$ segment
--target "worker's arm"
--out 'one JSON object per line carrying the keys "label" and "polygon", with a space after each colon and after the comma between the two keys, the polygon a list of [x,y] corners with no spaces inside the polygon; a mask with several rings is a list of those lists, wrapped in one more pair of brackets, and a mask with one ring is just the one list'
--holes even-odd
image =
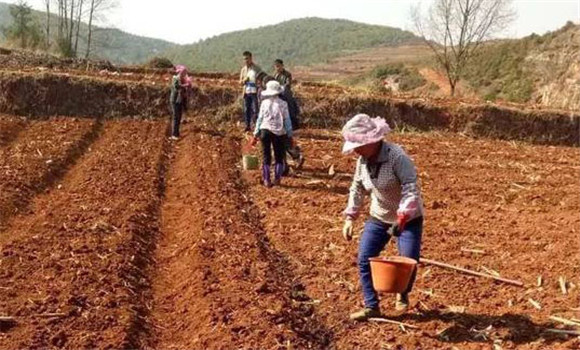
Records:
{"label": "worker's arm", "polygon": [[409,219],[416,217],[418,211],[420,206],[420,190],[417,181],[417,175],[415,167],[411,159],[404,153],[395,160],[394,169],[395,173],[401,184],[402,190],[401,188],[402,193],[401,200],[397,211],[398,221],[401,231]]}
{"label": "worker's arm", "polygon": [[241,68],[240,77],[239,81],[242,86],[246,83],[247,69],[246,67]]}
{"label": "worker's arm", "polygon": [[188,76],[187,77],[185,80],[185,83],[181,83],[181,80],[180,82],[180,86],[183,88],[189,88],[193,86],[192,83],[192,78]]}
{"label": "worker's arm", "polygon": [[284,78],[284,81],[282,85],[284,87],[285,91],[289,91],[291,89],[292,81],[292,77],[291,73],[287,72],[285,73],[287,73]]}
{"label": "worker's arm", "polygon": [[344,213],[346,214],[347,220],[356,220],[360,213],[360,209],[363,203],[365,190],[362,183],[361,172],[362,165],[361,164],[361,158],[358,159],[352,183],[350,188],[348,202],[347,207]]}

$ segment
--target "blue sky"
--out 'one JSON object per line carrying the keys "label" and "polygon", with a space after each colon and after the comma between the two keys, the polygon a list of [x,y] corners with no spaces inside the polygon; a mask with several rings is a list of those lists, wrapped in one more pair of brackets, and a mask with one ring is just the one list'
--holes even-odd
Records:
{"label": "blue sky", "polygon": [[[411,30],[410,15],[411,6],[421,2],[423,6],[428,6],[431,0],[308,0],[272,1],[255,0],[247,1],[235,1],[213,0],[209,1],[175,0],[154,1],[150,0],[118,0],[119,6],[108,15],[104,24],[118,28],[135,34],[163,39],[183,44],[192,42],[227,32],[277,23],[291,19],[312,16],[327,18],[342,18],[367,23],[391,26]],[[579,23],[580,19],[580,0],[514,0],[513,4],[518,16],[511,27],[503,33],[501,37],[521,37],[534,33],[541,34],[561,27],[569,20]],[[38,9],[42,9],[42,0],[29,0],[30,5]],[[16,0],[0,0],[8,2],[16,2]]]}

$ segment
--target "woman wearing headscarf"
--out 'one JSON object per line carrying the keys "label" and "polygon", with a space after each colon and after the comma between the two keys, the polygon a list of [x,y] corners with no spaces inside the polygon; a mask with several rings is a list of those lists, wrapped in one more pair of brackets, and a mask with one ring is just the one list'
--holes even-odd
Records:
{"label": "woman wearing headscarf", "polygon": [[[359,156],[350,191],[347,208],[345,211],[346,219],[343,230],[343,235],[346,240],[352,240],[353,224],[359,215],[365,193],[370,193],[371,201],[370,216],[366,222],[359,244],[358,264],[360,280],[364,297],[364,309],[350,315],[350,319],[365,322],[368,318],[380,316],[379,302],[377,294],[373,287],[371,275],[369,258],[378,256],[393,235],[398,237],[398,250],[400,255],[419,260],[420,254],[424,210],[419,187],[417,183],[417,175],[413,162],[400,146],[383,139],[391,130],[383,118],[372,118],[365,114],[358,114],[346,123],[342,131],[344,139],[343,153],[348,154],[354,152]],[[405,311],[409,304],[408,295],[413,286],[416,274],[414,270],[407,289],[397,296],[395,307],[397,311]]]}
{"label": "woman wearing headscarf", "polygon": [[260,138],[262,145],[263,155],[262,176],[263,184],[268,187],[272,186],[270,169],[272,156],[271,149],[274,149],[275,165],[274,171],[275,177],[274,182],[275,186],[280,184],[284,168],[285,138],[292,138],[292,126],[287,103],[278,97],[284,90],[276,80],[271,80],[266,85],[266,89],[260,93],[263,98],[261,104],[254,134],[253,144],[255,145]]}
{"label": "woman wearing headscarf", "polygon": [[187,68],[183,65],[176,65],[175,70],[176,74],[172,77],[171,85],[170,102],[173,114],[172,131],[171,139],[176,140],[179,138],[180,134],[179,130],[183,112],[187,109],[187,91],[192,85],[191,79],[188,75]]}

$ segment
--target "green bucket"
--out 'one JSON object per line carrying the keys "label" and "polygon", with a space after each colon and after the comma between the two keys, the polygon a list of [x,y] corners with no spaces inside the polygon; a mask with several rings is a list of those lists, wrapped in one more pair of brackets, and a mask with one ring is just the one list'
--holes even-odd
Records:
{"label": "green bucket", "polygon": [[259,160],[257,156],[253,155],[243,155],[242,164],[243,162],[243,169],[246,170],[257,170],[259,167]]}

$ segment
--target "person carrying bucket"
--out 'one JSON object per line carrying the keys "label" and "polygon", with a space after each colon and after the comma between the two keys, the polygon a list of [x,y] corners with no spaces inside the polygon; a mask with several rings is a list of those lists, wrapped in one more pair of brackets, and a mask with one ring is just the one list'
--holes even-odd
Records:
{"label": "person carrying bucket", "polygon": [[[360,280],[364,297],[364,309],[350,315],[351,320],[365,321],[369,318],[381,316],[377,292],[373,287],[369,259],[378,256],[393,235],[398,237],[398,250],[400,255],[419,261],[420,254],[424,209],[419,187],[417,183],[417,174],[413,162],[400,146],[384,140],[384,136],[392,130],[383,118],[372,118],[365,114],[358,114],[347,122],[342,131],[345,141],[342,152],[346,155],[354,151],[359,156],[356,167],[345,212],[346,220],[343,229],[343,235],[346,240],[352,240],[354,222],[360,214],[365,192],[371,192],[370,218],[366,222],[359,244],[358,263]],[[397,311],[405,311],[409,305],[409,293],[413,286],[416,274],[415,268],[405,291],[397,295],[395,306]]]}
{"label": "person carrying bucket", "polygon": [[264,99],[261,104],[252,142],[254,146],[260,139],[262,143],[263,158],[262,175],[263,184],[267,187],[272,187],[270,168],[271,164],[271,151],[272,147],[274,151],[275,163],[274,173],[275,175],[274,184],[279,186],[284,169],[284,162],[285,142],[286,138],[292,138],[292,126],[289,114],[287,103],[278,97],[283,91],[282,87],[276,80],[271,80],[266,85],[266,89],[260,94]]}
{"label": "person carrying bucket", "polygon": [[188,75],[187,68],[183,65],[177,65],[175,68],[175,74],[172,79],[171,84],[170,103],[173,115],[171,136],[170,139],[177,140],[180,135],[179,131],[183,112],[187,109],[187,95],[188,89],[190,89],[192,85],[191,79]]}

